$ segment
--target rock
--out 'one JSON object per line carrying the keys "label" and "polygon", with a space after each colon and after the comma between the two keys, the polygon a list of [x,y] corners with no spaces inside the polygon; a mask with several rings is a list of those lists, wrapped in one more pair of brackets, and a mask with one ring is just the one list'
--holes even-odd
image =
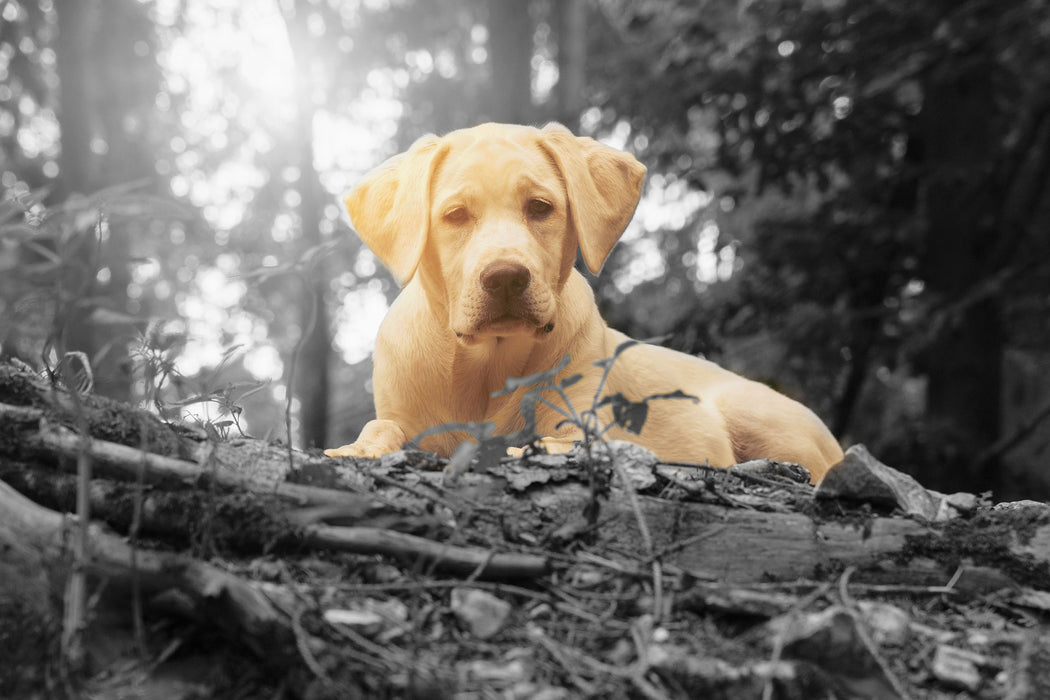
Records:
{"label": "rock", "polygon": [[633,488],[637,491],[642,491],[652,487],[656,482],[655,467],[659,464],[659,460],[654,453],[643,447],[629,442],[612,440],[605,443],[613,460],[622,467]]}
{"label": "rock", "polygon": [[616,440],[610,440],[605,443],[611,454],[616,458],[636,465],[639,467],[650,469],[660,463],[659,459],[653,452],[642,446],[631,442]]}
{"label": "rock", "polygon": [[1050,592],[1042,591],[1029,588],[1025,588],[1012,597],[1011,601],[1015,604],[1039,610],[1046,613],[1050,613]]}
{"label": "rock", "polygon": [[[973,513],[981,504],[981,498],[975,494],[964,492],[955,492],[955,493],[943,495],[946,503],[961,513]],[[936,492],[931,490],[931,493],[942,495]]]}
{"label": "rock", "polygon": [[931,666],[931,672],[941,682],[954,688],[966,690],[970,692],[976,691],[981,683],[981,676],[977,666],[985,661],[981,654],[942,644],[936,649]]}
{"label": "rock", "polygon": [[323,619],[330,624],[349,627],[360,633],[370,636],[382,628],[383,617],[374,611],[342,609],[328,609],[323,612]]}
{"label": "rock", "polygon": [[902,647],[908,640],[910,636],[911,616],[904,610],[891,604],[875,601],[858,601],[858,607],[868,627],[874,642],[880,647],[884,645]]}
{"label": "rock", "polygon": [[383,600],[366,598],[347,608],[335,608],[324,610],[323,617],[330,624],[347,626],[364,635],[372,637],[382,632],[385,639],[398,634],[408,618],[408,608],[400,599],[394,598]]}
{"label": "rock", "polygon": [[452,590],[450,608],[459,621],[466,626],[471,633],[480,639],[490,639],[502,629],[512,609],[510,604],[487,592],[467,587],[459,587]]}
{"label": "rock", "polygon": [[858,628],[858,621],[844,606],[834,605],[820,612],[787,614],[770,621],[767,625],[770,640],[781,639],[783,658],[805,660],[817,666],[856,696],[885,700],[898,698],[892,683],[886,676],[877,659],[865,643]]}
{"label": "rock", "polygon": [[825,476],[815,493],[815,498],[851,500],[898,508],[906,513],[932,521],[949,519],[956,514],[947,497],[927,490],[912,477],[882,463],[872,456],[863,445],[854,445],[848,449],[843,460],[832,468]]}
{"label": "rock", "polygon": [[551,475],[551,470],[541,466],[533,466],[530,459],[528,463],[520,462],[493,471],[507,480],[507,486],[513,491],[523,492],[535,486],[540,486],[550,481]]}
{"label": "rock", "polygon": [[490,689],[499,688],[506,688],[526,681],[531,675],[530,665],[522,657],[503,661],[474,660],[459,663],[456,668],[463,684],[468,686],[481,684]]}
{"label": "rock", "polygon": [[992,507],[992,511],[1013,511],[1031,508],[1041,510],[1045,510],[1050,509],[1050,504],[1026,499],[1017,501],[996,503]]}

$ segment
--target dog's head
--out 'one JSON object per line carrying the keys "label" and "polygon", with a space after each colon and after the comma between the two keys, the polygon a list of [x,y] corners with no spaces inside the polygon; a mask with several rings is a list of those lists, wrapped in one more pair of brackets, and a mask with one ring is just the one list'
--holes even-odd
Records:
{"label": "dog's head", "polygon": [[422,137],[408,151],[389,160],[367,176],[344,199],[352,221],[362,239],[403,284],[417,275],[433,308],[447,315],[449,327],[467,344],[484,337],[549,333],[555,325],[559,293],[573,267],[577,246],[590,272],[597,273],[632,217],[639,200],[645,169],[634,157],[585,137],[575,137],[561,125],[551,124],[543,129],[499,124],[486,124],[437,137]]}

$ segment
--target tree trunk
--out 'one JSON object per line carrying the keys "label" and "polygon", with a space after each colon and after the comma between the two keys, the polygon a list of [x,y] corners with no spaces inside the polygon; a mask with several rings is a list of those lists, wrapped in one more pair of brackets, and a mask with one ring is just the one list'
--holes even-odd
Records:
{"label": "tree trunk", "polygon": [[[974,60],[964,72],[954,68],[932,73],[926,86],[925,141],[929,156],[924,205],[928,219],[922,271],[927,293],[943,309],[934,320],[936,334],[928,348],[925,367],[928,380],[927,415],[936,440],[955,449],[959,454],[975,454],[995,441],[998,434],[1003,337],[1000,300],[993,296],[967,301],[968,294],[977,284],[998,272],[989,268],[996,242],[991,174],[993,151],[997,137],[992,120],[993,87],[989,77],[993,72],[986,62]],[[949,472],[915,475],[935,488],[980,490],[985,486],[983,474],[961,474],[956,463]]]}
{"label": "tree trunk", "polygon": [[[110,186],[155,178],[154,159],[147,134],[159,81],[159,69],[154,59],[155,36],[145,7],[134,1],[58,0],[56,6],[60,39],[55,44],[59,91],[59,117],[61,132],[60,173],[52,199],[62,202],[74,194],[89,195]],[[99,326],[90,316],[98,307],[124,314],[128,312],[129,257],[131,241],[141,237],[147,221],[109,218],[103,227],[91,227],[80,231],[78,252],[69,255],[64,291],[76,302],[59,344],[60,351],[82,350],[92,362],[95,392],[125,401],[130,395],[130,377],[127,367],[129,327]]]}
{"label": "tree trunk", "polygon": [[587,46],[586,26],[587,18],[587,7],[583,0],[566,0],[556,5],[555,11],[559,13],[558,50],[559,77],[557,86],[558,120],[573,131],[578,130],[580,117],[584,107],[583,92],[585,81]]}
{"label": "tree trunk", "polygon": [[59,38],[55,44],[56,54],[56,65],[60,86],[59,113],[61,125],[61,140],[60,175],[57,181],[54,196],[57,201],[63,200],[75,191],[83,191],[98,179],[98,164],[91,154],[90,144],[94,134],[96,116],[91,112],[90,95],[96,90],[99,73],[91,69],[91,47],[100,19],[100,8],[95,0],[58,0],[56,4]]}
{"label": "tree trunk", "polygon": [[[299,304],[299,323],[303,333],[294,383],[295,392],[299,399],[302,443],[304,447],[325,447],[328,443],[327,428],[329,421],[329,394],[331,343],[327,302],[328,277],[324,256],[316,256],[303,272]],[[314,139],[313,120],[315,115],[314,94],[315,90],[314,71],[315,53],[311,49],[312,38],[306,24],[306,13],[301,3],[295,3],[285,13],[285,23],[289,36],[298,79],[296,86],[297,121],[294,149],[298,159],[300,202],[298,212],[301,229],[300,253],[321,245],[323,241],[320,226],[323,190],[314,160]]]}
{"label": "tree trunk", "polygon": [[531,60],[533,52],[533,25],[529,12],[530,3],[524,0],[489,0],[489,38],[488,45],[492,79],[489,89],[488,117],[494,121],[512,123],[528,123],[532,120],[531,81]]}

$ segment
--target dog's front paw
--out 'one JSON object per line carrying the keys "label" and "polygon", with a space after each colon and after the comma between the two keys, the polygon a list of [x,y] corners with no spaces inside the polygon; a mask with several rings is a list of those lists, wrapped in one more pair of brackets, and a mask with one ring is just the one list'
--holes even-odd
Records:
{"label": "dog's front paw", "polygon": [[354,443],[335,448],[325,450],[324,454],[329,457],[337,458],[344,457],[377,458],[389,453],[399,450],[406,440],[403,429],[395,422],[390,420],[374,419],[366,424]]}
{"label": "dog's front paw", "polygon": [[377,458],[388,452],[373,445],[359,441],[354,443],[335,448],[324,450],[325,456],[335,458]]}
{"label": "dog's front paw", "polygon": [[525,454],[527,449],[531,449],[536,452],[551,454],[561,454],[569,452],[573,449],[575,442],[575,437],[544,437],[535,441],[524,447],[507,447],[507,455],[516,458],[522,458]]}

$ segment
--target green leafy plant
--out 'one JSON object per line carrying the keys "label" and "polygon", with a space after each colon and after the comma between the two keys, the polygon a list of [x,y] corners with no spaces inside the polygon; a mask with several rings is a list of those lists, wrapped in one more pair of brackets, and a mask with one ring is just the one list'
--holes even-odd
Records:
{"label": "green leafy plant", "polygon": [[[536,439],[536,409],[540,403],[564,417],[557,428],[575,424],[583,433],[581,443],[591,465],[599,461],[596,452],[604,442],[609,429],[619,427],[632,434],[640,434],[647,420],[651,400],[684,399],[699,402],[698,398],[678,390],[672,392],[650,395],[637,400],[630,399],[620,392],[602,396],[612,368],[622,353],[644,341],[628,340],[618,345],[611,356],[597,360],[593,364],[603,371],[590,405],[582,411],[572,404],[566,390],[583,379],[583,374],[576,373],[558,380],[557,376],[568,366],[571,358],[567,355],[551,369],[523,377],[508,378],[500,391],[493,394],[493,398],[510,394],[526,387],[533,387],[522,396],[519,410],[524,422],[523,428],[511,434],[496,433],[497,426],[492,421],[463,423],[454,422],[438,425],[421,432],[409,442],[417,446],[425,437],[450,432],[465,432],[474,439],[461,442],[450,458],[448,471],[454,475],[465,472],[472,466],[483,472],[499,462],[507,453],[507,449]],[[607,407],[611,410],[612,421],[604,425],[598,413]],[[595,482],[591,486],[597,491],[607,491],[608,478],[604,487]],[[554,402],[545,395],[552,392],[557,395],[562,405]]]}

